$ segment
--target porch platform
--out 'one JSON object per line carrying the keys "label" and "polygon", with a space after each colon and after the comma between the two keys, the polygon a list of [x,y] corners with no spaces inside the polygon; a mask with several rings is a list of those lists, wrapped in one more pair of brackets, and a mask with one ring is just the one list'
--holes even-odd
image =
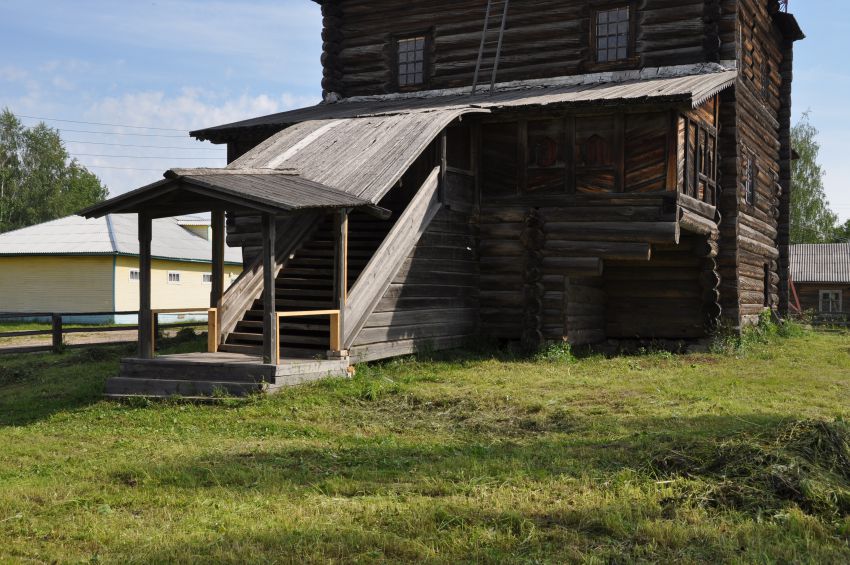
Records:
{"label": "porch platform", "polygon": [[121,360],[119,376],[107,379],[105,396],[114,398],[138,396],[153,397],[165,397],[178,396],[191,399],[206,399],[218,396],[244,396],[260,393],[272,393],[285,387],[330,377],[348,376],[349,359],[336,360],[299,358],[283,359],[279,365],[265,364],[260,356],[220,352],[216,353],[191,353],[159,356],[153,359],[127,358]]}

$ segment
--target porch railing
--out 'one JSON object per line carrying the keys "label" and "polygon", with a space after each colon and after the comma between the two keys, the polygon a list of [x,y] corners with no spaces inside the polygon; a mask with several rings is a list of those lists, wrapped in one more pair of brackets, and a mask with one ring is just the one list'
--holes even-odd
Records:
{"label": "porch railing", "polygon": [[208,339],[208,352],[213,353],[217,352],[219,343],[218,335],[219,317],[217,308],[172,308],[168,309],[151,309],[151,346],[153,351],[155,351],[155,342],[159,327],[158,316],[161,314],[176,314],[203,313],[207,313]]}
{"label": "porch railing", "polygon": [[311,311],[306,311],[276,312],[275,317],[274,332],[275,330],[274,343],[272,349],[273,354],[272,363],[276,365],[280,364],[281,359],[280,352],[280,326],[282,318],[297,317],[313,317],[328,316],[330,329],[329,347],[329,351],[338,352],[342,349],[341,336],[340,310],[315,310]]}

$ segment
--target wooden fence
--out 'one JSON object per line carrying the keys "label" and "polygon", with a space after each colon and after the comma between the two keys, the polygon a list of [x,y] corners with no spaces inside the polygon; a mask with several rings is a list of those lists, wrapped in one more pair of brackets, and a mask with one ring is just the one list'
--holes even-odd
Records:
{"label": "wooden fence", "polygon": [[[95,334],[117,332],[138,331],[138,324],[128,325],[116,325],[109,323],[79,323],[80,327],[68,328],[63,326],[63,318],[90,318],[97,317],[138,315],[139,311],[116,311],[114,312],[76,312],[62,313],[50,312],[0,313],[0,325],[6,322],[15,321],[27,322],[40,319],[49,320],[50,329],[34,330],[0,331],[0,353],[15,353],[45,351],[61,352],[66,346],[64,339],[64,335],[79,333]],[[2,339],[7,338],[51,335],[51,344],[14,347],[2,347]],[[161,324],[155,316],[155,332],[158,333],[160,329],[191,327],[206,325],[205,321],[180,322]],[[96,343],[85,343],[78,346],[91,345],[96,345]],[[135,342],[136,339],[123,341],[127,343]],[[194,310],[186,310],[183,312],[194,312]]]}

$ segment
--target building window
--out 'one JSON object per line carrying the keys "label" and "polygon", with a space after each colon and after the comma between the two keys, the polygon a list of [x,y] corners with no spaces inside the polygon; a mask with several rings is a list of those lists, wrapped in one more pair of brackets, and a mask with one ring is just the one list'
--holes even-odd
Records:
{"label": "building window", "polygon": [[210,273],[204,273],[202,276],[202,282],[206,284],[211,284],[212,282],[212,274]]}
{"label": "building window", "polygon": [[140,273],[139,269],[131,269],[129,272],[129,280],[132,282],[138,282],[140,279]]}
{"label": "building window", "polygon": [[425,52],[426,36],[418,36],[410,38],[399,39],[397,47],[398,69],[398,86],[401,88],[408,88],[423,85],[425,81]]}
{"label": "building window", "polygon": [[168,283],[171,284],[180,284],[181,280],[181,274],[178,272],[169,271],[167,275],[168,277]]}
{"label": "building window", "polygon": [[820,293],[819,309],[821,313],[840,313],[842,310],[842,291],[838,290],[821,290]]}
{"label": "building window", "polygon": [[684,120],[686,145],[685,150],[685,167],[684,194],[716,206],[717,186],[717,143],[716,130],[707,124],[693,120],[685,115]]}
{"label": "building window", "polygon": [[606,63],[626,60],[629,56],[631,17],[631,10],[629,6],[596,11],[595,38],[596,62],[601,63]]}
{"label": "building window", "polygon": [[750,205],[754,205],[756,200],[757,188],[757,179],[758,173],[755,155],[745,149],[743,153],[744,163],[743,178],[745,202]]}

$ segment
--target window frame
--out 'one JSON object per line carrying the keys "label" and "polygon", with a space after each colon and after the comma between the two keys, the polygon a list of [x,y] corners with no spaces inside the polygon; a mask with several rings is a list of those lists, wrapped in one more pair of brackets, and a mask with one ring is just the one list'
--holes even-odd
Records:
{"label": "window frame", "polygon": [[[407,33],[398,33],[393,36],[391,40],[392,50],[392,73],[393,81],[398,92],[409,92],[429,89],[431,77],[431,59],[432,35],[431,30],[420,30]],[[400,42],[414,40],[420,38],[424,38],[423,47],[423,72],[422,83],[401,85],[400,81],[401,75],[399,67],[400,63]]]}
{"label": "window frame", "polygon": [[[843,312],[843,291],[839,289],[819,289],[819,293],[818,312],[824,314],[839,314]],[[831,310],[824,310],[824,299],[826,295],[837,295],[837,301],[838,311]],[[830,305],[834,301],[830,299]]]}
{"label": "window frame", "polygon": [[[604,2],[591,6],[590,23],[589,52],[590,56],[589,67],[596,70],[613,69],[632,66],[638,62],[639,58],[636,53],[637,9],[637,3],[632,0],[616,2]],[[598,57],[599,53],[597,42],[598,17],[600,12],[605,12],[623,8],[629,8],[629,20],[627,44],[627,54],[625,58],[612,61],[599,61]]]}
{"label": "window frame", "polygon": [[[213,276],[211,272],[209,273],[202,273],[202,284],[212,284],[212,278]],[[209,280],[206,279],[209,278]]]}
{"label": "window frame", "polygon": [[[128,278],[129,282],[134,283],[138,283],[140,280],[140,269],[130,269],[128,274]],[[135,277],[134,279],[134,275],[135,273]]]}
{"label": "window frame", "polygon": [[[170,284],[178,285],[182,284],[182,277],[180,271],[167,271],[167,283]],[[176,280],[172,280],[172,275],[176,275]]]}

